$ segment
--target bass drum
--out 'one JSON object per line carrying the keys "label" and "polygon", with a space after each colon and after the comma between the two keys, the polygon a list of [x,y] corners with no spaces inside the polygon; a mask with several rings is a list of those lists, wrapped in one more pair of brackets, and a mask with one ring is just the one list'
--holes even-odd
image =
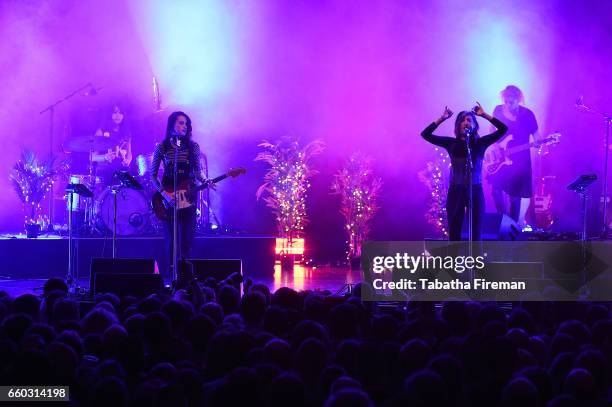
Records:
{"label": "bass drum", "polygon": [[[123,188],[117,192],[117,235],[122,236],[129,236],[141,234],[145,232],[150,223],[150,214],[151,214],[149,202],[143,192],[136,190],[127,188]],[[97,219],[101,230],[112,234],[113,228],[114,199],[112,191],[107,188],[96,201],[95,210]]]}

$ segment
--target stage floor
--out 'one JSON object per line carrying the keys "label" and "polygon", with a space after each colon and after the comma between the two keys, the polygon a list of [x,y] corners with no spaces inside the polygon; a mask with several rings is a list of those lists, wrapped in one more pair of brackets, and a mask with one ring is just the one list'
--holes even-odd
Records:
{"label": "stage floor", "polygon": [[[282,271],[277,263],[274,267],[274,272],[272,276],[253,276],[245,275],[246,278],[251,278],[254,283],[262,283],[268,286],[272,292],[281,287],[289,287],[299,291],[308,290],[330,291],[332,294],[347,290],[347,284],[354,284],[362,280],[361,272],[357,270],[352,270],[348,268],[323,266],[319,267],[305,266],[296,264],[293,271]],[[5,291],[12,296],[16,296],[27,293],[42,295],[42,288],[46,280],[38,278],[34,279],[2,278],[0,282],[0,290]],[[89,277],[79,279],[81,287],[87,289],[89,285]],[[167,285],[171,281],[166,281]]]}

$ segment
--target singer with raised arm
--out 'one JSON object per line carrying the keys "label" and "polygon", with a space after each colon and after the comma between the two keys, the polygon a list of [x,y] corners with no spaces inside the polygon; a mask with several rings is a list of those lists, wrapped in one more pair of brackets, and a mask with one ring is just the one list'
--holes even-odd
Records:
{"label": "singer with raised arm", "polygon": [[[504,123],[485,112],[479,102],[471,111],[463,111],[458,114],[455,121],[454,130],[455,137],[445,137],[432,134],[439,125],[451,117],[454,113],[446,106],[442,115],[423,130],[421,135],[426,141],[446,149],[450,157],[451,163],[450,185],[448,190],[446,206],[448,222],[449,240],[456,241],[461,240],[461,230],[466,210],[470,210],[469,205],[470,185],[472,189],[472,202],[473,212],[472,235],[474,240],[481,240],[482,220],[484,215],[485,203],[482,185],[482,165],[484,154],[487,148],[502,138],[508,129]],[[475,116],[482,117],[489,121],[497,130],[492,133],[482,137],[478,135],[479,125]]]}
{"label": "singer with raised arm", "polygon": [[[172,265],[173,254],[174,216],[173,206],[177,205],[178,238],[177,243],[177,259],[184,259],[188,257],[195,236],[196,224],[196,196],[189,196],[188,191],[198,183],[209,183],[202,175],[202,171],[200,163],[200,149],[198,144],[192,140],[192,122],[187,114],[179,111],[172,113],[168,118],[166,131],[164,140],[156,146],[153,157],[151,175],[153,184],[161,194],[167,208],[164,229],[168,264]],[[164,170],[161,182],[158,178],[158,174],[161,163],[163,163]],[[174,177],[175,171],[177,176],[176,183],[178,193],[174,193],[175,181]],[[174,167],[176,158],[176,170]]]}

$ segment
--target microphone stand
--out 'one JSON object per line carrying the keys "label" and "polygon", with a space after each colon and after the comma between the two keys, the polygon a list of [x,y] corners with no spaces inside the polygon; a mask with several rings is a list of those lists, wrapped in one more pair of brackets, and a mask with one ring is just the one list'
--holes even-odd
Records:
{"label": "microphone stand", "polygon": [[180,144],[179,138],[176,136],[175,143],[175,148],[173,166],[173,182],[174,194],[173,217],[173,260],[173,288],[176,289],[176,285],[178,281],[178,190],[178,155]]}
{"label": "microphone stand", "polygon": [[[472,179],[473,168],[472,151],[470,143],[472,139],[472,135],[470,130],[468,130],[465,135],[466,137],[466,173],[469,179],[468,186],[469,191],[468,192],[468,254],[471,258],[473,254],[473,207],[473,177]],[[473,270],[470,269],[470,281],[474,279]]]}
{"label": "microphone stand", "polygon": [[[50,112],[49,119],[49,156],[51,157],[53,154],[53,147],[54,119],[55,107],[71,98],[86,88],[93,87],[92,83],[88,83],[76,89],[67,95],[46,107],[38,113],[42,114],[48,111]],[[53,191],[51,191],[51,195],[49,198],[49,223],[52,224],[54,215],[53,200]]]}
{"label": "microphone stand", "polygon": [[610,138],[609,140],[610,125],[612,121],[612,115],[610,115],[583,104],[581,95],[576,104],[576,107],[590,113],[598,114],[603,117],[606,125],[605,130],[605,147],[604,158],[603,181],[603,205],[602,228],[601,234],[604,238],[608,236],[610,229],[607,224],[608,188],[608,166],[609,158]]}

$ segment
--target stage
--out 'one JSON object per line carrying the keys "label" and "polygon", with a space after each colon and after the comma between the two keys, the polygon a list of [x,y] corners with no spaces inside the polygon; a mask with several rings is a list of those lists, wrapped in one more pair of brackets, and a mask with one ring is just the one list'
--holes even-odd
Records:
{"label": "stage", "polygon": [[[331,267],[327,266],[319,267],[296,265],[293,271],[281,271],[280,265],[275,265],[273,275],[266,276],[262,275],[248,275],[244,277],[252,279],[254,283],[263,283],[273,292],[282,287],[288,287],[300,291],[304,290],[327,291],[333,294],[344,292],[362,279],[360,271],[351,270],[347,267]],[[1,277],[0,282],[0,291],[4,291],[14,297],[28,293],[36,295],[42,295],[42,288],[47,278],[11,278]],[[79,278],[79,286],[87,289],[89,285],[89,273],[85,277]],[[167,287],[170,283],[170,278],[163,279]]]}
{"label": "stage", "polygon": [[[275,238],[264,236],[208,236],[195,238],[191,259],[240,259],[242,263],[242,272],[244,277],[267,285],[272,291],[284,286],[300,290],[310,289],[336,292],[345,286],[361,280],[361,273],[347,268],[306,266],[296,264],[293,271],[281,271],[280,265],[276,264],[274,250]],[[38,291],[47,279],[53,277],[66,278],[68,267],[68,238],[51,235],[43,235],[35,239],[28,239],[21,235],[4,235],[0,240],[0,290],[6,291],[11,295],[19,295],[25,293],[43,294]],[[170,284],[170,276],[164,273],[166,263],[163,237],[131,237],[117,239],[117,259],[155,259],[166,284]],[[112,238],[73,238],[75,274],[79,276],[79,286],[88,289],[91,263],[93,258],[112,258]]]}
{"label": "stage", "polygon": [[[19,279],[32,279],[56,277],[65,278],[68,268],[68,238],[51,235],[43,235],[35,239],[27,239],[22,235],[4,236],[0,240],[0,278]],[[195,238],[191,255],[195,259],[242,259],[242,270],[245,275],[262,276],[272,276],[274,272],[274,252],[275,238],[262,236],[208,236]],[[155,259],[162,275],[167,263],[163,237],[130,237],[117,239],[117,258],[134,259]],[[74,256],[74,271],[81,277],[88,276],[92,258],[112,258],[112,238],[86,238],[73,238]]]}

